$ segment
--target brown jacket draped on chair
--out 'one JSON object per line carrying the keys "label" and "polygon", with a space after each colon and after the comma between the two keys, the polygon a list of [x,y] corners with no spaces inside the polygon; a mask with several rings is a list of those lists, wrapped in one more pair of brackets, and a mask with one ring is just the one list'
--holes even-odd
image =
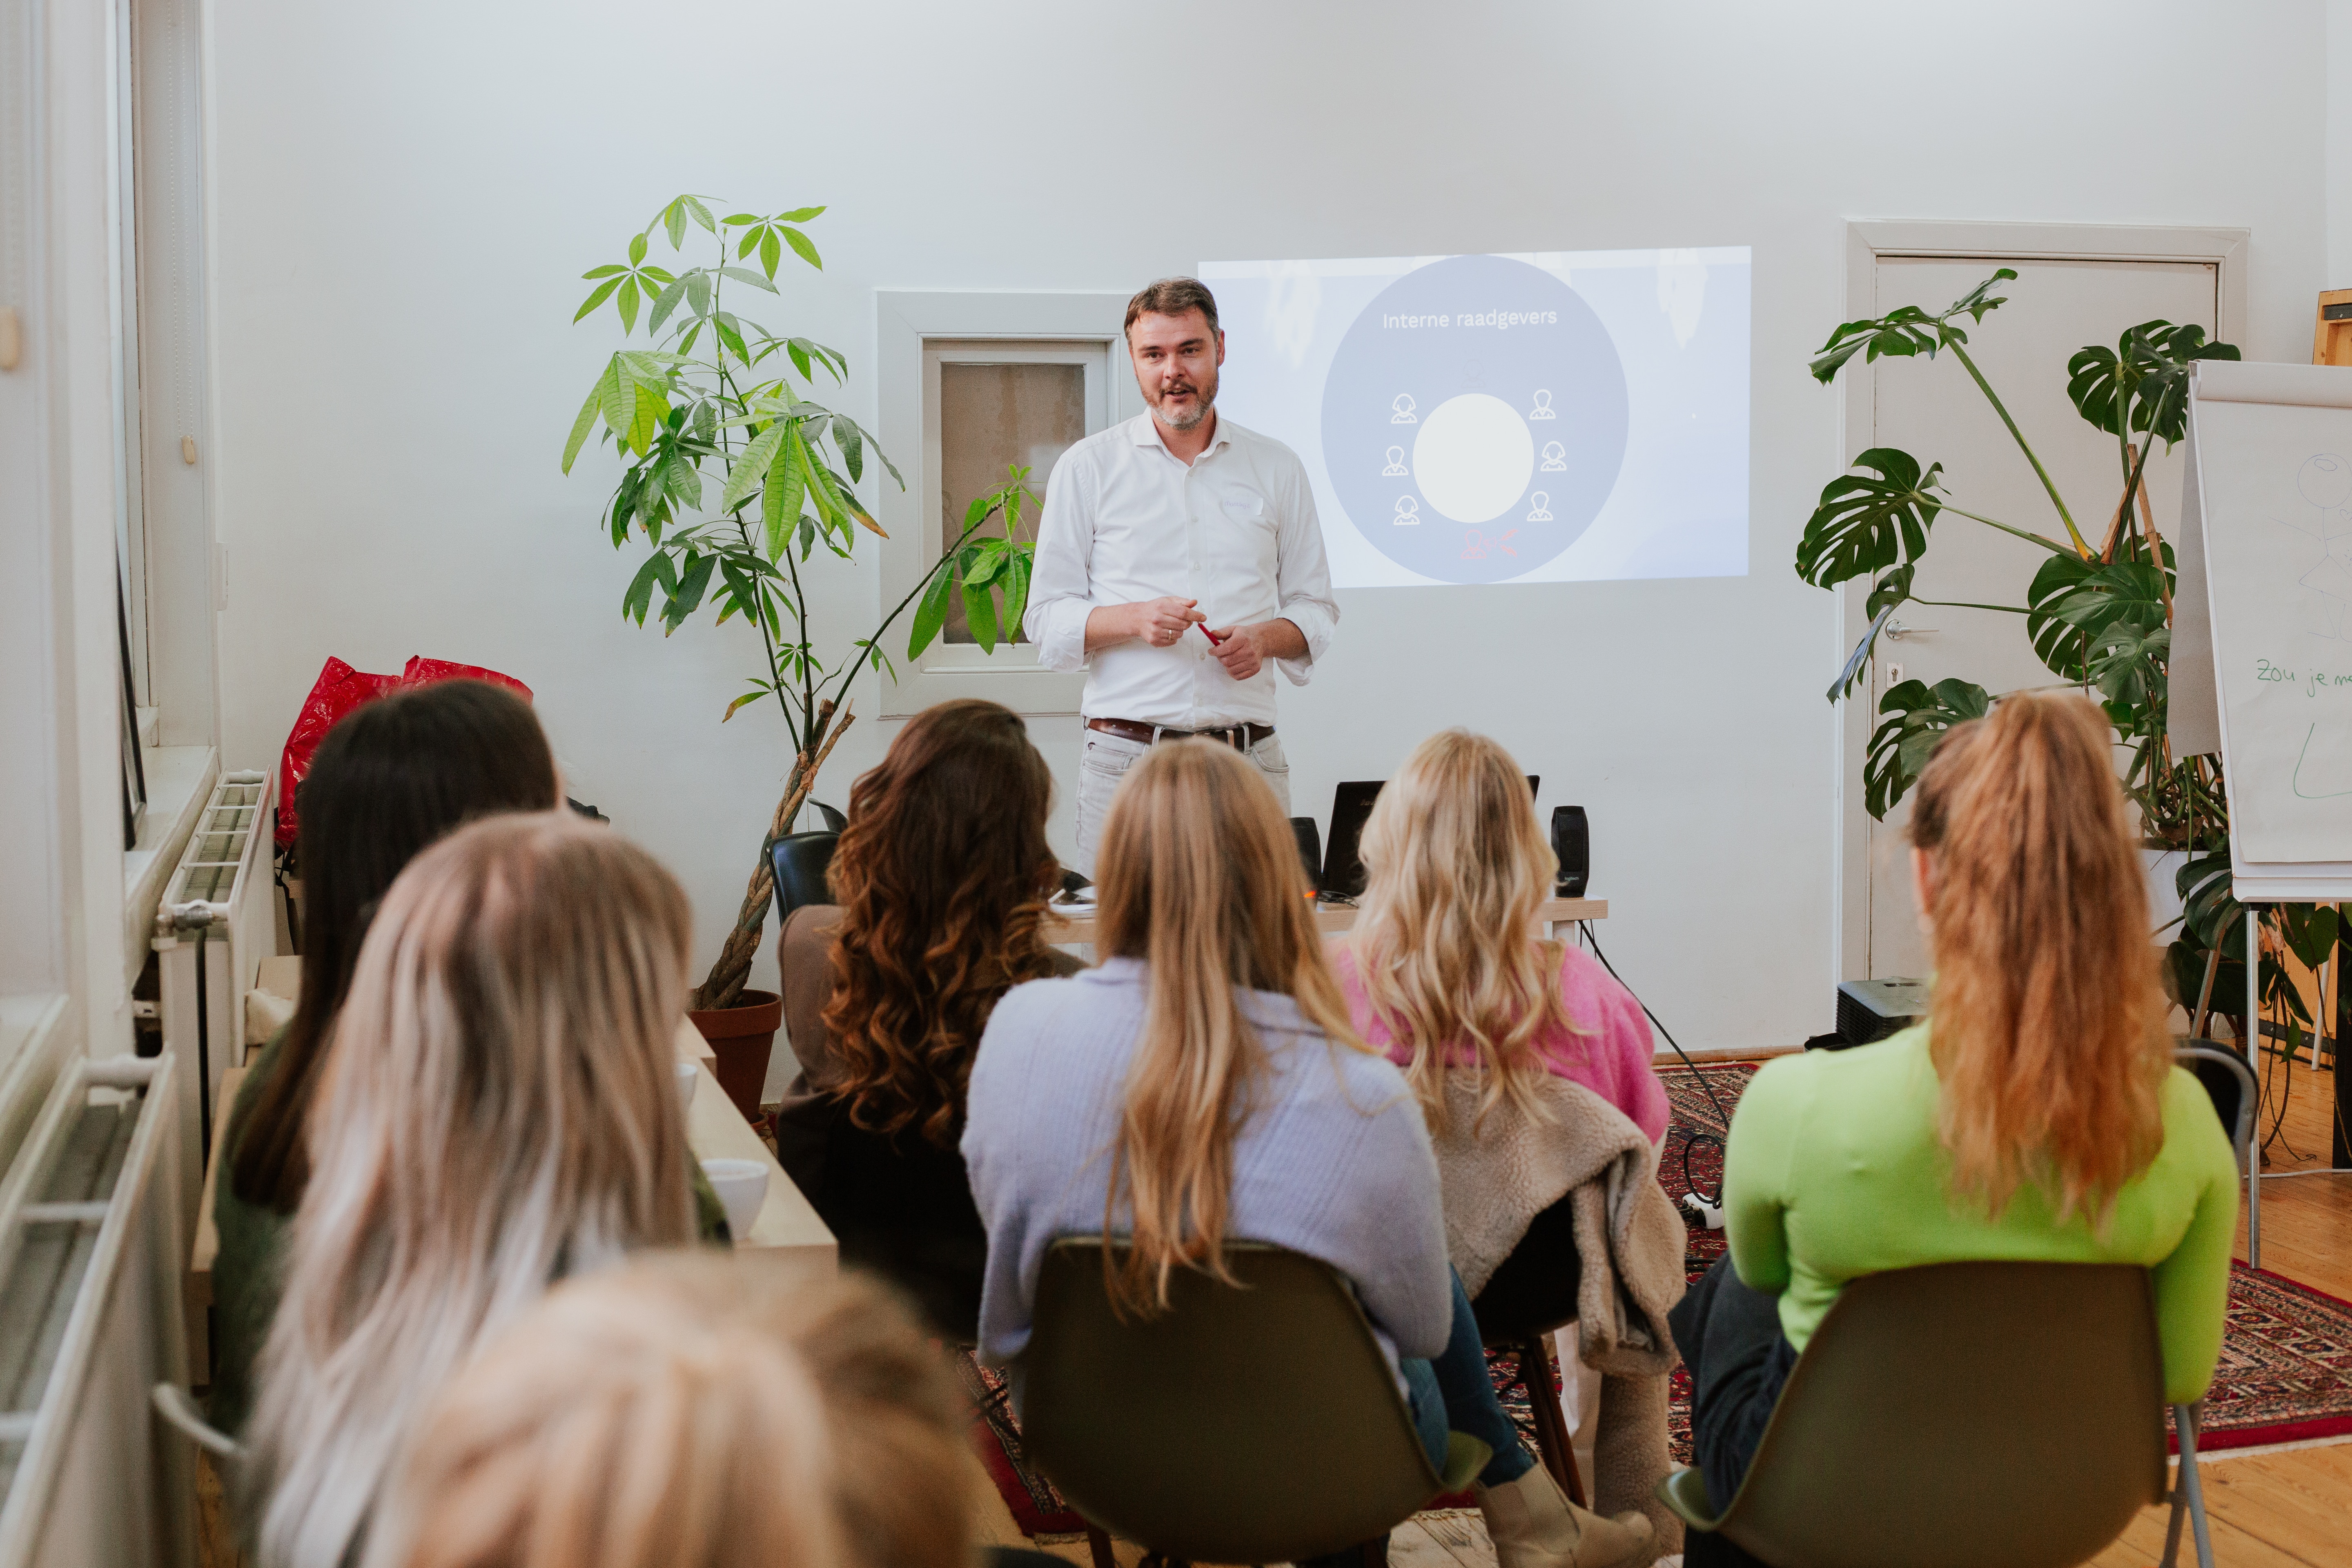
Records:
{"label": "brown jacket draped on chair", "polygon": [[1540,1074],[1534,1088],[1549,1120],[1535,1121],[1502,1100],[1478,1126],[1479,1080],[1458,1069],[1445,1079],[1452,1131],[1433,1138],[1441,1175],[1449,1255],[1474,1300],[1543,1211],[1568,1197],[1581,1270],[1578,1297],[1579,1359],[1603,1375],[1591,1486],[1593,1507],[1603,1515],[1636,1508],[1653,1519],[1664,1553],[1679,1550],[1680,1524],[1654,1494],[1671,1467],[1667,1443],[1667,1384],[1677,1356],[1665,1315],[1685,1292],[1685,1227],[1657,1180],[1657,1149],[1629,1117],[1589,1089],[1566,1078]]}

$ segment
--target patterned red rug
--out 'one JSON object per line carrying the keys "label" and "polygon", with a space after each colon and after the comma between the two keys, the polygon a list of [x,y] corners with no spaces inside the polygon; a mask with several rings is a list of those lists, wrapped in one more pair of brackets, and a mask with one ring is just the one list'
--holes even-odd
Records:
{"label": "patterned red rug", "polygon": [[[2217,1376],[2208,1397],[2202,1447],[2211,1451],[2352,1436],[2352,1304],[2274,1274],[2233,1264],[2226,1336]],[[999,1378],[963,1354],[957,1363],[974,1409],[971,1434],[976,1450],[1019,1527],[1034,1539],[1080,1538],[1084,1527],[1043,1474],[1028,1462]],[[1746,1062],[1662,1069],[1674,1115],[1661,1161],[1661,1183],[1676,1202],[1694,1188],[1711,1194],[1720,1190],[1722,1130],[1757,1067]],[[1489,1356],[1498,1396],[1532,1449],[1534,1438],[1528,1393],[1519,1381],[1515,1356]],[[1689,1384],[1679,1368],[1673,1375],[1669,1435],[1678,1462],[1689,1460]],[[1685,1259],[1689,1278],[1696,1281],[1725,1250],[1723,1233],[1692,1226]]]}

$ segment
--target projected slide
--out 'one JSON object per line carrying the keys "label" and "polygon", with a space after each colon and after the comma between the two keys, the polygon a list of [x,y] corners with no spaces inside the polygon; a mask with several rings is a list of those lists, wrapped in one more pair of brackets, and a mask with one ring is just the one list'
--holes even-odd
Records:
{"label": "projected slide", "polygon": [[1337,586],[1369,586],[1738,575],[1747,573],[1749,251],[1732,248],[1204,263],[1199,274],[1216,295],[1228,344],[1218,409],[1297,450],[1311,474]]}

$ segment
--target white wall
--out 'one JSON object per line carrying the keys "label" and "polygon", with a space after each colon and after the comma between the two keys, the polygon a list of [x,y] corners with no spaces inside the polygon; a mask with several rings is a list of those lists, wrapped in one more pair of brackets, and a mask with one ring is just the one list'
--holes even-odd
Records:
{"label": "white wall", "polygon": [[[1297,803],[1321,815],[1338,778],[1382,776],[1426,731],[1457,721],[1494,733],[1545,778],[1543,800],[1589,805],[1611,956],[1689,1048],[1786,1044],[1830,1026],[1838,758],[1824,688],[1843,651],[1835,606],[1786,564],[1813,494],[1840,467],[1836,395],[1811,384],[1804,361],[1839,316],[1842,219],[1883,216],[2247,226],[2253,231],[2249,357],[2303,358],[2326,247],[2326,8],[2300,4],[1580,5],[1191,6],[711,4],[664,10],[592,0],[354,6],[245,0],[215,15],[220,537],[233,547],[234,585],[223,637],[226,766],[265,763],[326,655],[387,670],[415,652],[491,664],[527,680],[582,789],[687,879],[708,954],[732,910],[788,758],[772,717],[715,721],[754,659],[738,626],[661,637],[623,626],[616,605],[636,561],[599,539],[609,458],[559,477],[561,443],[613,332],[569,323],[585,270],[680,188],[749,205],[831,203],[814,228],[830,267],[793,284],[790,324],[871,364],[874,288],[1126,289],[1208,258],[1740,244],[1756,247],[1751,576],[1741,580],[1349,593],[1334,654],[1312,688],[1282,694]],[[829,579],[836,642],[875,614],[870,561]],[[838,801],[888,734],[865,720],[835,756],[823,793]],[[1077,731],[1066,719],[1037,726],[1067,788]]]}

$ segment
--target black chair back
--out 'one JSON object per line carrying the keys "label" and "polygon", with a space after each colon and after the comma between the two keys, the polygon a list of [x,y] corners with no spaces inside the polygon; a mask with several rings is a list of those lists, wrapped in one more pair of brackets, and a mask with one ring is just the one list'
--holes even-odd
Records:
{"label": "black chair back", "polygon": [[809,905],[826,903],[832,900],[826,877],[840,835],[835,830],[786,835],[774,841],[771,852],[779,930],[794,910]]}
{"label": "black chair back", "polygon": [[1289,820],[1298,849],[1308,888],[1319,889],[1322,852],[1319,832],[1316,821],[1310,817],[1293,817]]}

